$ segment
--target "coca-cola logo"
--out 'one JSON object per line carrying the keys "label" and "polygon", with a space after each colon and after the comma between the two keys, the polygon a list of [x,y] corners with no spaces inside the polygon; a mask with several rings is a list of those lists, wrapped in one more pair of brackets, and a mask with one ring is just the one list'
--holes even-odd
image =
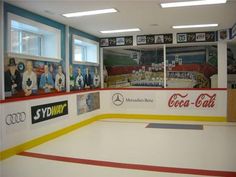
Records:
{"label": "coca-cola logo", "polygon": [[197,98],[193,100],[190,100],[189,95],[190,94],[185,94],[175,93],[169,98],[168,105],[170,107],[181,108],[185,107],[190,107],[192,106],[196,108],[213,108],[215,107],[216,99],[216,94],[208,95],[210,94],[204,93],[203,93],[197,96]]}

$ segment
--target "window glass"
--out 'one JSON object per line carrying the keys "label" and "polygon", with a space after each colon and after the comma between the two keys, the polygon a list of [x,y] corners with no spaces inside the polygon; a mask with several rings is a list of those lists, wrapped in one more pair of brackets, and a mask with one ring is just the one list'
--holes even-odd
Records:
{"label": "window glass", "polygon": [[31,33],[29,32],[16,29],[12,29],[11,32],[11,37],[12,35],[11,41],[12,45],[11,46],[11,51],[15,53],[19,53],[32,55],[37,56],[41,56],[41,50],[42,40],[42,36],[37,34]]}
{"label": "window glass", "polygon": [[18,55],[22,54],[32,56],[59,59],[61,58],[61,35],[60,30],[28,19],[9,13],[8,14],[9,30],[8,34],[9,34],[10,43],[8,45],[8,52],[18,54]]}
{"label": "window glass", "polygon": [[78,36],[74,35],[73,40],[73,61],[77,63],[87,63],[98,64],[99,62],[99,54],[98,56],[99,50],[99,46],[97,42],[91,40]]}

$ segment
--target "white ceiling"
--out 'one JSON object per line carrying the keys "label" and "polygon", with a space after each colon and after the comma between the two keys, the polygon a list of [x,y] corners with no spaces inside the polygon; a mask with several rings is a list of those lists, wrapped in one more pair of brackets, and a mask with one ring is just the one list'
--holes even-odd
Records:
{"label": "white ceiling", "polygon": [[[4,0],[14,5],[15,5],[57,21],[71,26],[96,36],[101,37],[119,36],[141,34],[156,34],[178,32],[203,31],[214,30],[229,28],[236,22],[236,0],[228,0],[227,4],[220,5],[202,6],[162,9],[160,6],[160,2],[167,1],[173,2],[178,0],[103,0],[31,0]],[[64,18],[61,14],[65,13],[90,10],[103,9],[106,8],[115,8],[119,11],[118,13],[106,14],[95,16],[91,16],[72,18]],[[174,25],[199,24],[204,24],[207,23],[217,23],[220,25],[215,28],[209,28],[189,30],[190,29],[179,30],[175,30],[171,28]],[[102,34],[98,31],[105,30],[131,28],[135,28],[138,27],[143,31],[134,33],[107,34]],[[152,24],[158,24],[156,26]]]}

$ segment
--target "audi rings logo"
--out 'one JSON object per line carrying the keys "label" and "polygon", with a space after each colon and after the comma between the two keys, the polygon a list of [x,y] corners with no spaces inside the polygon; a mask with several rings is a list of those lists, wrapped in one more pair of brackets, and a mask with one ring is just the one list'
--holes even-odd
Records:
{"label": "audi rings logo", "polygon": [[17,124],[25,121],[26,119],[26,113],[24,112],[20,112],[16,113],[8,114],[5,119],[6,124],[9,125]]}
{"label": "audi rings logo", "polygon": [[112,103],[117,106],[119,106],[123,104],[124,100],[124,99],[123,95],[119,93],[115,93],[112,97]]}

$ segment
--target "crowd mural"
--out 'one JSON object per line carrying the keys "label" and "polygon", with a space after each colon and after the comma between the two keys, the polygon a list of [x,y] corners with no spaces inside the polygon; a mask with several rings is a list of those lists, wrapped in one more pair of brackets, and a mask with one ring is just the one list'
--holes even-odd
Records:
{"label": "crowd mural", "polygon": [[[40,61],[30,60],[25,59],[7,58],[7,62],[5,73],[5,91],[6,97],[20,97],[33,95],[37,95],[49,93],[63,92],[66,91],[66,80],[65,67],[63,63],[44,62]],[[100,81],[101,83],[100,75],[98,67],[88,66],[81,66],[83,65],[76,66],[70,65],[70,90],[94,89],[100,87]]]}

